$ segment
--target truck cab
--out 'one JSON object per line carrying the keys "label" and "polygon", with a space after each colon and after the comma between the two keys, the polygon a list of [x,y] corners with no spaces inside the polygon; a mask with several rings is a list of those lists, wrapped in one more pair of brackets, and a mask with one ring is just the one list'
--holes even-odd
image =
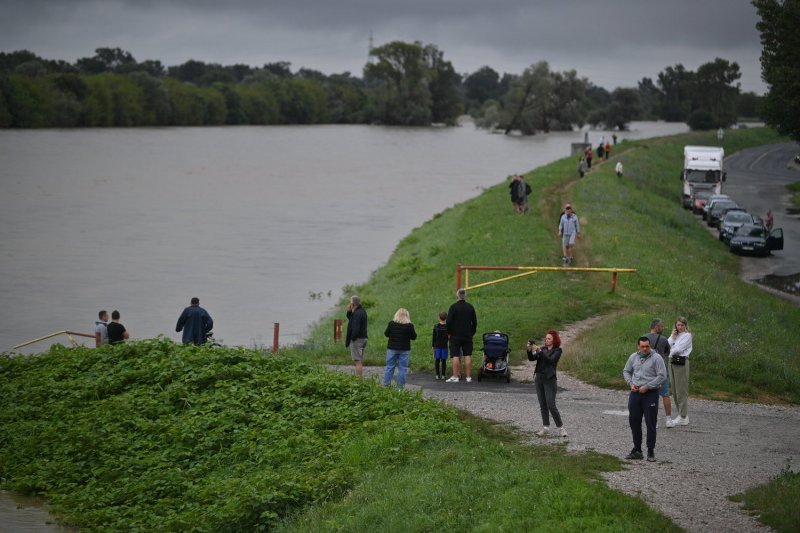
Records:
{"label": "truck cab", "polygon": [[693,204],[693,199],[696,192],[703,191],[713,194],[721,194],[722,184],[726,179],[726,175],[723,169],[724,149],[720,147],[698,146],[684,146],[684,164],[680,178],[683,183],[683,206],[690,209]]}

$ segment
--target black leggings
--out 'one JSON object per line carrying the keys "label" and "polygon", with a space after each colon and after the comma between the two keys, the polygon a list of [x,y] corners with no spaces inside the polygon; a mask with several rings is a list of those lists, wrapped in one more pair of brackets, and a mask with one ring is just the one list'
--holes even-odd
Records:
{"label": "black leggings", "polygon": [[551,414],[557,427],[562,427],[562,421],[556,404],[557,378],[545,379],[541,374],[536,374],[534,380],[536,390],[544,426],[549,426],[549,418]]}

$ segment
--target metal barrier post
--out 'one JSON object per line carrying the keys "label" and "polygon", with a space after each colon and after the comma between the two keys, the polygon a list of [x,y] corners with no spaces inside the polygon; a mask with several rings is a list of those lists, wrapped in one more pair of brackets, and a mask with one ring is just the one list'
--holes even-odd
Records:
{"label": "metal barrier post", "polygon": [[612,274],[612,285],[611,292],[615,292],[615,290],[617,283],[617,273],[615,270]]}
{"label": "metal barrier post", "polygon": [[338,342],[341,340],[342,336],[342,320],[340,319],[335,319],[334,322],[334,335],[333,333],[334,342]]}
{"label": "metal barrier post", "polygon": [[457,290],[462,287],[461,283],[462,279],[461,273],[462,269],[462,266],[459,262],[456,267],[456,290]]}
{"label": "metal barrier post", "polygon": [[275,322],[274,324],[273,331],[273,353],[277,353],[279,346],[279,331],[280,327],[279,323]]}

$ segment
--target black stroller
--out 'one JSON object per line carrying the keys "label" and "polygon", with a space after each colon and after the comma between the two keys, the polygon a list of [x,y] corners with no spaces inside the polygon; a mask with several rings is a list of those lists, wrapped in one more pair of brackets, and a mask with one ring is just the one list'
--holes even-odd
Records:
{"label": "black stroller", "polygon": [[477,380],[481,381],[484,375],[489,376],[504,377],[507,383],[510,383],[511,371],[508,362],[508,356],[510,352],[508,335],[498,331],[483,334],[483,346],[482,350],[484,354],[483,360]]}

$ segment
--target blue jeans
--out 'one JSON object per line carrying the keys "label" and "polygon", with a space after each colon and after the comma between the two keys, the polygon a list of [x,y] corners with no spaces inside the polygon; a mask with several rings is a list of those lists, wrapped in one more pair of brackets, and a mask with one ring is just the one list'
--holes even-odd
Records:
{"label": "blue jeans", "polygon": [[406,351],[387,349],[386,360],[386,368],[384,378],[384,385],[389,385],[394,375],[395,369],[396,367],[398,370],[397,384],[399,388],[404,388],[406,380],[406,375],[410,359],[410,351]]}

